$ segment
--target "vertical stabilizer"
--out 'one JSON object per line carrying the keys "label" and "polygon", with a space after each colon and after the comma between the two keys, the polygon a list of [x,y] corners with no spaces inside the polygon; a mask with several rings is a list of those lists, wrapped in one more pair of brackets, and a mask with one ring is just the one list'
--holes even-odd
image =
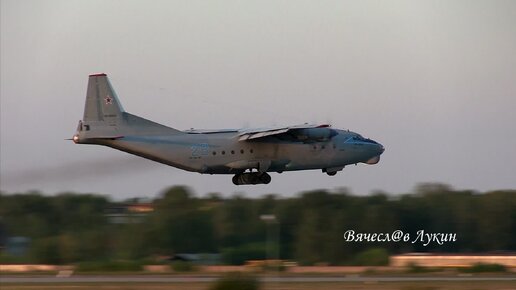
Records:
{"label": "vertical stabilizer", "polygon": [[106,74],[102,73],[90,75],[88,83],[86,100],[83,119],[79,123],[77,132],[78,140],[82,140],[90,138],[118,138],[125,135],[162,135],[179,134],[183,132],[154,122],[129,113],[125,112],[116,93],[113,88]]}
{"label": "vertical stabilizer", "polygon": [[124,110],[119,100],[108,79],[106,74],[94,74],[89,76],[86,101],[83,122],[96,121],[102,121],[113,124],[117,122],[122,116]]}

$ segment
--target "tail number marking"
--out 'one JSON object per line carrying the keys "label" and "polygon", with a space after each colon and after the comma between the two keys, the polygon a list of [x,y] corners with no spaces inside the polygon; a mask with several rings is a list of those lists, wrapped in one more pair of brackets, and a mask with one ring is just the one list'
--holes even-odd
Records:
{"label": "tail number marking", "polygon": [[209,151],[209,144],[205,143],[198,143],[200,144],[195,144],[191,146],[191,156],[194,157],[199,157],[208,155]]}

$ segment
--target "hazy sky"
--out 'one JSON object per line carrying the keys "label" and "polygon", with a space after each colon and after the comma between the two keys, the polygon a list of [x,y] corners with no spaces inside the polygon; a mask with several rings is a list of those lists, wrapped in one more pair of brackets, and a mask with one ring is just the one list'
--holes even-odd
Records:
{"label": "hazy sky", "polygon": [[[118,199],[134,196],[154,196],[165,187],[178,184],[188,185],[199,194],[244,192],[249,196],[271,193],[291,194],[308,189],[349,187],[357,195],[379,189],[393,193],[409,192],[417,182],[434,181],[447,183],[457,188],[483,190],[516,188],[516,1],[127,1],[9,1],[1,0],[0,190],[10,192],[37,189],[47,193],[70,191],[106,193]],[[307,122],[330,122],[334,127],[353,130],[382,143],[387,149],[378,165],[349,166],[332,178],[318,171],[272,173],[272,184],[237,187],[232,184],[230,175],[212,176],[186,172],[101,146],[76,145],[63,139],[72,137],[83,112],[88,74],[106,72],[127,111],[178,129],[201,128],[231,128],[295,124]]]}

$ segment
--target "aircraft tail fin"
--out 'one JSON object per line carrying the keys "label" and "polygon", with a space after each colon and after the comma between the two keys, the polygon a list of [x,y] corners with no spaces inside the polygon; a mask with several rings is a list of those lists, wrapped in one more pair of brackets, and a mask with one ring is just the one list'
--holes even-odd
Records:
{"label": "aircraft tail fin", "polygon": [[148,135],[171,134],[177,134],[182,133],[181,131],[168,127],[140,117],[129,113],[124,110],[121,103],[106,74],[91,74],[89,78],[83,120],[79,123],[78,132],[81,137],[88,138],[118,138],[125,135]]}
{"label": "aircraft tail fin", "polygon": [[124,110],[115,92],[112,87],[106,74],[94,74],[89,76],[85,108],[83,120],[85,122],[94,121],[102,121],[112,123],[116,121],[116,119],[120,118]]}

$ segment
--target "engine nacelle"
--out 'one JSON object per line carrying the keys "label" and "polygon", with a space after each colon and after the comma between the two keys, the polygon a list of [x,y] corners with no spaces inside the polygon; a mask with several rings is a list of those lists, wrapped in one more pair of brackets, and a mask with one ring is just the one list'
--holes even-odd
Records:
{"label": "engine nacelle", "polygon": [[297,130],[295,134],[298,139],[302,141],[326,141],[330,139],[338,133],[336,131],[330,128],[309,128],[305,129],[301,129]]}

